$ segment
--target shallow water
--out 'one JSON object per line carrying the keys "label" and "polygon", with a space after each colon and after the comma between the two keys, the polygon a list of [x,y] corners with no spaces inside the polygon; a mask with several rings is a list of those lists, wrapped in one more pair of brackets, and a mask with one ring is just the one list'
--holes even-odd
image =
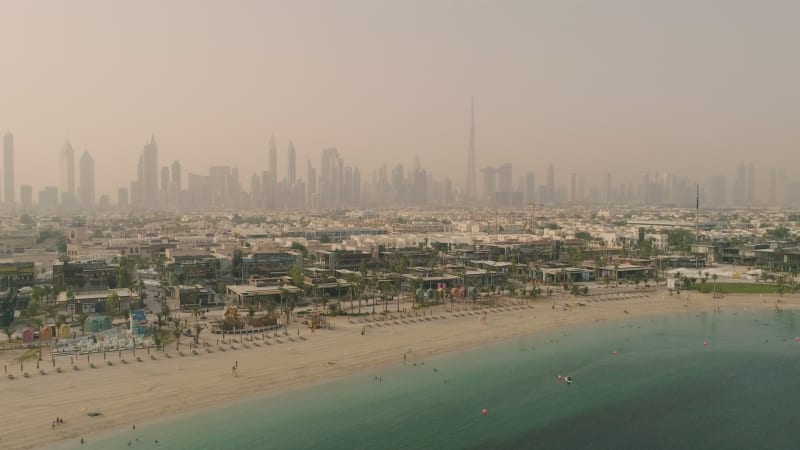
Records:
{"label": "shallow water", "polygon": [[[564,449],[796,448],[800,433],[794,425],[794,407],[800,399],[800,343],[796,342],[798,314],[788,312],[726,313],[660,317],[576,328],[519,339],[472,351],[422,361],[410,358],[407,365],[363,374],[290,393],[259,398],[126,431],[74,448],[93,449],[127,448],[129,440],[134,448],[186,449],[419,449],[423,448]],[[575,379],[571,386],[557,380],[559,373]]]}

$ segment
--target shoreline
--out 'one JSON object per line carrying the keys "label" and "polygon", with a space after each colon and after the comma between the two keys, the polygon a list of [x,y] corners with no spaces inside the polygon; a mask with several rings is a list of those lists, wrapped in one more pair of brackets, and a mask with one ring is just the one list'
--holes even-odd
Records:
{"label": "shoreline", "polygon": [[[10,448],[65,448],[76,446],[82,436],[89,441],[123,432],[135,423],[138,430],[165,418],[172,420],[244,401],[264,399],[279,393],[287,393],[366,372],[401,365],[407,348],[413,347],[409,362],[476,349],[520,337],[597,323],[713,310],[719,305],[725,312],[800,307],[800,296],[762,297],[755,295],[731,295],[716,300],[707,295],[692,293],[690,301],[656,291],[646,298],[620,299],[590,303],[567,310],[552,309],[549,298],[526,301],[528,308],[509,307],[490,310],[484,322],[482,313],[460,316],[443,312],[441,307],[434,308],[435,314],[446,318],[399,325],[373,326],[361,335],[363,324],[337,320],[336,331],[320,330],[313,334],[307,329],[301,332],[307,340],[213,353],[133,362],[125,366],[89,368],[44,376],[34,375],[32,379],[0,380],[5,406],[19,419],[0,425],[0,446]],[[51,429],[50,422],[57,416],[64,418],[65,424]],[[239,377],[231,376],[231,363],[240,362]],[[85,414],[93,410],[102,411],[102,416],[91,418]],[[565,296],[560,303],[576,304],[578,300]],[[507,299],[508,303],[517,303],[518,299]]]}

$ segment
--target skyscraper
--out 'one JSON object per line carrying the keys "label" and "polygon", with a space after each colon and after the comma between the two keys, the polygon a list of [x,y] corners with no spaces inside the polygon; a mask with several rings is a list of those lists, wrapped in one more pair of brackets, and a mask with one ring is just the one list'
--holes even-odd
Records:
{"label": "skyscraper", "polygon": [[95,196],[95,169],[93,159],[87,150],[85,150],[80,158],[79,167],[79,188],[78,197],[81,207],[86,208],[91,208],[94,206]]}
{"label": "skyscraper", "polygon": [[341,187],[343,176],[343,162],[336,148],[327,148],[322,151],[321,163],[320,184],[317,191],[320,193],[320,206],[325,207],[331,207],[339,205],[341,198]]}
{"label": "skyscraper", "polygon": [[468,162],[466,186],[467,200],[469,202],[475,201],[476,197],[476,154],[474,107],[474,100],[471,100],[470,131],[468,149]]}
{"label": "skyscraper", "polygon": [[306,205],[308,208],[312,208],[316,207],[317,201],[317,173],[315,168],[314,168],[311,163],[309,159],[307,162],[307,182],[308,186],[306,190]]}
{"label": "skyscraper", "polygon": [[554,169],[552,163],[548,163],[546,175],[546,190],[547,190],[545,199],[549,203],[554,203],[556,198],[555,185],[555,180]]}
{"label": "skyscraper", "polygon": [[483,201],[487,202],[492,202],[495,196],[495,192],[497,191],[497,170],[493,167],[486,167],[481,170],[483,174]]}
{"label": "skyscraper", "polygon": [[20,203],[22,211],[27,211],[31,209],[33,205],[33,195],[32,186],[28,185],[21,185],[20,190]]}
{"label": "skyscraper", "polygon": [[150,140],[144,147],[142,154],[140,156],[137,171],[137,176],[136,191],[133,196],[135,200],[135,206],[149,208],[153,208],[157,207],[159,203],[158,176],[158,148],[153,134]]}
{"label": "skyscraper", "polygon": [[277,146],[273,135],[272,137],[271,135],[268,146],[268,174],[266,182],[263,186],[266,190],[267,208],[275,208],[277,203]]}
{"label": "skyscraper", "polygon": [[123,209],[127,208],[129,205],[129,193],[128,189],[123,187],[118,189],[118,197],[117,204],[118,208]]}
{"label": "skyscraper", "polygon": [[4,196],[5,204],[13,209],[15,203],[14,170],[14,145],[13,136],[9,131],[4,135],[3,144],[4,174]]}
{"label": "skyscraper", "polygon": [[170,183],[170,170],[168,166],[163,166],[161,169],[161,181],[160,202],[161,206],[167,207],[170,206],[170,195],[169,191]]}
{"label": "skyscraper", "polygon": [[181,192],[182,188],[181,177],[181,165],[179,161],[175,159],[171,166],[171,172],[170,195],[171,199],[170,202],[173,207],[177,207],[180,206]]}
{"label": "skyscraper", "polygon": [[532,172],[527,172],[525,176],[525,203],[535,203],[536,200],[535,195],[535,174]]}
{"label": "skyscraper", "polygon": [[296,155],[295,148],[292,141],[290,141],[288,149],[287,161],[288,169],[287,178],[288,184],[290,188],[294,186],[296,182]]}
{"label": "skyscraper", "polygon": [[754,177],[754,166],[751,162],[748,167],[747,175],[746,190],[746,203],[749,205],[753,205],[755,202],[755,193],[754,188],[755,184]]}
{"label": "skyscraper", "polygon": [[74,150],[69,141],[66,141],[62,147],[60,154],[60,187],[62,198],[62,206],[69,207],[74,205],[76,193],[75,186],[75,159]]}
{"label": "skyscraper", "polygon": [[576,173],[572,172],[570,176],[570,183],[569,200],[572,204],[573,203],[578,201],[577,190],[577,177]]}

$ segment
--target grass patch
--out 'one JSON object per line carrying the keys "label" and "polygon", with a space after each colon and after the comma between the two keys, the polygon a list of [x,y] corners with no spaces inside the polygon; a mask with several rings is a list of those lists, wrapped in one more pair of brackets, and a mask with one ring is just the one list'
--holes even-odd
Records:
{"label": "grass patch", "polygon": [[38,359],[39,353],[39,349],[35,348],[31,348],[26,350],[26,351],[16,358],[15,359],[16,361],[21,363],[22,362],[30,360]]}

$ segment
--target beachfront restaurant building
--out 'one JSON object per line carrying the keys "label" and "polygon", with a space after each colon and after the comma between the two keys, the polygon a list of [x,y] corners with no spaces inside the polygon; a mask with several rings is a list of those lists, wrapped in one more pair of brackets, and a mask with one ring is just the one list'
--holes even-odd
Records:
{"label": "beachfront restaurant building", "polygon": [[137,294],[126,288],[119,288],[99,291],[75,294],[73,298],[69,298],[66,291],[60,292],[56,299],[56,304],[59,310],[63,310],[70,314],[92,313],[99,312],[108,312],[107,303],[109,295],[113,292],[117,294],[118,300],[118,312],[128,310],[139,303],[139,298]]}
{"label": "beachfront restaurant building", "polygon": [[261,286],[249,284],[245,285],[229,285],[226,289],[226,299],[232,304],[238,306],[250,306],[265,307],[270,301],[277,305],[281,303],[281,298],[287,294],[292,295],[297,295],[301,292],[297,287],[287,284],[281,285]]}
{"label": "beachfront restaurant building", "polygon": [[179,285],[165,287],[165,296],[167,304],[170,308],[175,310],[179,309],[183,310],[195,308],[195,307],[202,308],[218,304],[215,292],[208,288],[201,285]]}

